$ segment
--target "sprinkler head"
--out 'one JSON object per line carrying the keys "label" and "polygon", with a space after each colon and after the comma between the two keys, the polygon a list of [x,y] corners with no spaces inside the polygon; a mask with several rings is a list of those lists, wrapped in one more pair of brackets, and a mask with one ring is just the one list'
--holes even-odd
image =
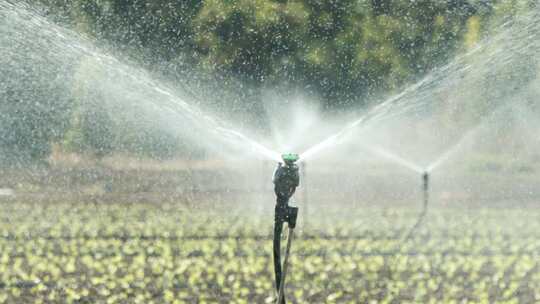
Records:
{"label": "sprinkler head", "polygon": [[294,193],[299,184],[299,168],[295,163],[299,158],[298,154],[290,153],[288,154],[283,154],[282,158],[285,164],[279,163],[275,171],[272,179],[275,186],[274,188],[278,201],[278,205],[287,205],[290,198]]}
{"label": "sprinkler head", "polygon": [[429,173],[428,171],[424,171],[424,173],[422,175],[423,184],[424,190],[427,190],[428,189],[429,181]]}
{"label": "sprinkler head", "polygon": [[285,153],[287,154],[282,154],[282,158],[285,164],[290,165],[290,164],[294,164],[299,159],[299,155],[295,153]]}

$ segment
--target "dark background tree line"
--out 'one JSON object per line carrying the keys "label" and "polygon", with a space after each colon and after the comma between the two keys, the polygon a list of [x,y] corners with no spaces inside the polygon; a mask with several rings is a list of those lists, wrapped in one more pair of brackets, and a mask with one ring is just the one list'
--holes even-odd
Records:
{"label": "dark background tree line", "polygon": [[[31,3],[41,5],[50,18],[89,36],[138,62],[147,69],[156,71],[191,88],[202,99],[212,100],[212,89],[229,91],[234,101],[233,105],[260,111],[262,107],[261,90],[274,87],[299,89],[320,99],[326,109],[331,110],[364,105],[371,96],[397,89],[423,75],[433,68],[446,62],[456,54],[474,46],[493,25],[504,18],[528,7],[534,1],[476,1],[454,0],[450,1],[344,0],[145,0],[35,0]],[[17,114],[31,121],[20,120],[11,127],[1,131],[4,145],[27,153],[33,158],[47,157],[51,142],[68,141],[68,146],[76,142],[80,149],[104,155],[116,149],[108,141],[107,114],[91,107],[86,114],[76,107],[77,101],[62,100],[62,107],[52,106],[58,100],[53,96],[40,107],[35,107],[36,96],[21,97],[14,103],[17,92],[11,92],[2,108],[2,119],[16,120]],[[165,145],[170,154],[174,154],[175,146]],[[75,119],[65,119],[66,115],[76,115]],[[66,125],[66,121],[75,121],[76,125]],[[156,146],[156,140],[152,139],[150,146]],[[161,138],[158,142],[173,140]],[[214,103],[224,102],[215,98]]]}

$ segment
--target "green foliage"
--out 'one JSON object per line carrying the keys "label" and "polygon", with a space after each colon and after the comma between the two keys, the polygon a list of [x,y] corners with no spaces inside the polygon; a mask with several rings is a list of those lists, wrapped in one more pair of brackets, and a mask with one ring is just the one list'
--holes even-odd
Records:
{"label": "green foliage", "polygon": [[493,16],[500,19],[516,14],[527,6],[522,3],[462,1],[355,1],[351,0],[329,1],[314,1],[301,0],[287,1],[259,0],[203,1],[182,1],[164,0],[148,2],[135,0],[113,1],[75,1],[68,3],[58,0],[41,0],[57,14],[71,20],[79,30],[114,43],[115,47],[143,59],[149,65],[166,63],[180,74],[191,73],[185,66],[194,65],[204,71],[239,79],[256,87],[265,87],[284,84],[305,89],[308,93],[320,95],[329,107],[338,107],[344,104],[361,103],[368,97],[381,91],[393,90],[446,61],[460,48],[474,46]]}
{"label": "green foliage", "polygon": [[473,12],[467,4],[457,6],[443,2],[421,2],[415,5],[399,2],[383,5],[365,1],[292,1],[284,3],[260,0],[256,1],[207,1],[194,19],[196,50],[201,55],[203,66],[213,71],[225,71],[260,83],[285,82],[302,86],[313,87],[315,92],[322,95],[330,106],[338,106],[343,102],[358,101],[362,97],[382,90],[395,89],[411,78],[426,71],[447,59],[459,45],[460,38],[464,31],[466,22]]}

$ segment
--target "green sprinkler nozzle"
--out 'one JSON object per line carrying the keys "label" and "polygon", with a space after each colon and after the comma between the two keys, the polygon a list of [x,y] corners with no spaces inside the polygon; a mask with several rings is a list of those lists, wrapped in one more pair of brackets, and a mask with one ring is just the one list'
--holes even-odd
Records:
{"label": "green sprinkler nozzle", "polygon": [[282,158],[286,165],[287,164],[292,164],[299,160],[299,155],[294,153],[288,153],[286,154],[282,154]]}

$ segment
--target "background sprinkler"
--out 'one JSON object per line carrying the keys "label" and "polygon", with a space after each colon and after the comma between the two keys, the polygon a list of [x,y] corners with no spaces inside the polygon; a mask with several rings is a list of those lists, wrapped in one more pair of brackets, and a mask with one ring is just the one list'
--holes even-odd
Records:
{"label": "background sprinkler", "polygon": [[308,190],[306,174],[307,174],[307,164],[306,162],[302,162],[301,171],[301,177],[303,184],[302,191],[303,189],[302,194],[301,199],[302,197],[303,213],[302,232],[306,230],[307,229],[308,221],[308,200],[309,202],[308,195]]}
{"label": "background sprinkler", "polygon": [[429,173],[428,171],[424,171],[423,175],[422,173],[423,189],[423,213],[427,212],[427,210],[429,199]]}
{"label": "background sprinkler", "polygon": [[422,210],[419,215],[415,223],[408,231],[403,239],[400,243],[402,244],[408,241],[413,235],[423,222],[424,219],[427,214],[429,201],[429,171],[424,171],[422,175],[422,181],[423,203]]}
{"label": "background sprinkler", "polygon": [[[282,154],[283,163],[278,164],[273,176],[274,189],[276,196],[274,231],[273,247],[274,263],[276,286],[278,293],[277,304],[285,304],[284,288],[288,262],[288,259],[298,212],[298,208],[294,206],[289,206],[289,201],[299,184],[299,168],[295,163],[299,158],[298,154]],[[281,249],[280,242],[282,234],[282,230],[284,222],[288,222],[288,237],[283,266],[281,264]]]}

